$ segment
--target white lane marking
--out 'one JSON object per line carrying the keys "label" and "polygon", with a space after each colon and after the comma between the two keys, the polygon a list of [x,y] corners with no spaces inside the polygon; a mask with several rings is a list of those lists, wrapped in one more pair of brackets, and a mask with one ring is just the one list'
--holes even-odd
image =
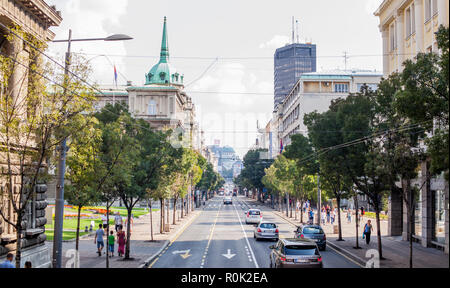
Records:
{"label": "white lane marking", "polygon": [[241,219],[235,205],[233,203],[233,206],[238,217],[240,224],[241,227],[245,237],[244,237],[250,250],[255,266],[255,268],[259,268],[259,266],[257,262],[252,249],[247,237],[247,235],[241,221]]}
{"label": "white lane marking", "polygon": [[228,259],[234,258],[233,257],[237,254],[231,254],[231,249],[227,249],[227,254],[221,254]]}

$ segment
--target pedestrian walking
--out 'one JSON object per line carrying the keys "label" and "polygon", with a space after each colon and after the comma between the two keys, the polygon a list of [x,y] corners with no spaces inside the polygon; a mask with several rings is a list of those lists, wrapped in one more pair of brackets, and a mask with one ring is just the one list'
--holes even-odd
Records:
{"label": "pedestrian walking", "polygon": [[309,224],[312,225],[314,220],[314,214],[313,209],[310,208],[309,211]]}
{"label": "pedestrian walking", "polygon": [[102,250],[105,247],[103,238],[105,234],[103,228],[103,224],[99,224],[99,229],[96,231],[94,243],[96,243],[98,251],[97,250],[98,256],[101,256]]}
{"label": "pedestrian walking", "polygon": [[108,253],[110,257],[113,257],[114,255],[114,245],[115,241],[114,232],[112,231],[110,231],[110,235],[108,237]]}
{"label": "pedestrian walking", "polygon": [[0,268],[16,268],[14,264],[13,265],[14,255],[12,253],[8,253],[6,257],[6,260],[4,262],[0,263]]}
{"label": "pedestrian walking", "polygon": [[325,225],[326,214],[324,210],[322,210],[321,214],[322,224]]}
{"label": "pedestrian walking", "polygon": [[123,232],[123,227],[124,226],[120,225],[119,230],[117,233],[118,252],[119,257],[121,257],[124,255],[125,251],[126,235],[124,231]]}
{"label": "pedestrian walking", "polygon": [[331,213],[331,225],[333,225],[335,221],[335,217],[336,215],[334,209]]}
{"label": "pedestrian walking", "polygon": [[348,208],[347,211],[347,219],[348,223],[351,223],[352,219],[352,212],[350,208]]}
{"label": "pedestrian walking", "polygon": [[108,223],[106,214],[105,214],[101,216],[102,224],[103,228],[105,232],[106,233],[107,233],[107,229]]}
{"label": "pedestrian walking", "polygon": [[122,217],[121,217],[119,212],[117,212],[114,219],[115,227],[115,231],[118,232],[120,224],[121,225],[123,225],[123,221]]}
{"label": "pedestrian walking", "polygon": [[366,224],[365,225],[363,235],[363,239],[365,238],[367,246],[368,245],[370,244],[370,239],[371,233],[373,230],[373,228],[371,224],[371,220],[368,220]]}

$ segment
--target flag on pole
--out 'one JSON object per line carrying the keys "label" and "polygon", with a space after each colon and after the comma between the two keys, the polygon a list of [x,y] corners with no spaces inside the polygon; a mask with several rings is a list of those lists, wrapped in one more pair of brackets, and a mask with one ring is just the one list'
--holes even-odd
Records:
{"label": "flag on pole", "polygon": [[283,142],[281,138],[280,140],[280,154],[284,153],[283,152],[284,147],[283,146]]}
{"label": "flag on pole", "polygon": [[117,80],[118,76],[116,67],[114,64],[114,79],[116,87],[116,89],[118,85]]}

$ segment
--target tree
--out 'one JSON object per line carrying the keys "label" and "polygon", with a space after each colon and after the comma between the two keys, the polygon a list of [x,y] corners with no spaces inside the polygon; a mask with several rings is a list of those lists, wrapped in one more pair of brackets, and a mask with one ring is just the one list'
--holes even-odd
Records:
{"label": "tree", "polygon": [[76,240],[75,248],[78,253],[79,247],[80,219],[81,209],[86,206],[100,201],[99,192],[103,183],[102,177],[105,173],[105,167],[100,160],[101,134],[101,130],[97,128],[98,121],[95,117],[79,115],[71,125],[79,127],[78,131],[74,134],[69,144],[70,148],[68,153],[66,162],[68,169],[66,170],[65,199],[71,204],[77,206],[77,217]]}
{"label": "tree", "polygon": [[[240,182],[245,184],[248,189],[254,189],[258,192],[261,192],[264,186],[261,181],[261,180],[264,175],[264,169],[268,167],[272,164],[272,160],[266,159],[262,156],[269,150],[265,149],[257,149],[248,151],[244,158],[244,168],[241,172],[240,177]],[[261,200],[261,193],[258,193],[258,200]],[[253,193],[253,197],[255,197],[257,193]]]}
{"label": "tree", "polygon": [[[1,182],[7,183],[1,195],[15,217],[10,217],[2,207],[0,211],[1,218],[15,229],[16,237],[16,268],[20,267],[22,248],[26,246],[28,240],[23,239],[24,230],[35,226],[43,229],[46,222],[40,221],[33,224],[31,217],[27,212],[31,204],[36,201],[37,194],[45,192],[45,183],[49,177],[48,170],[55,149],[62,140],[70,136],[74,131],[66,126],[75,117],[84,111],[89,112],[92,107],[93,98],[90,90],[83,81],[88,78],[90,71],[85,60],[81,57],[71,59],[72,64],[71,71],[80,78],[75,78],[71,76],[65,77],[62,70],[50,65],[44,65],[40,52],[46,48],[44,43],[16,27],[6,37],[8,42],[14,45],[25,45],[30,55],[26,58],[17,52],[13,55],[0,54],[0,70],[2,89],[0,100],[0,155],[4,164]],[[54,83],[53,89],[47,89],[51,87],[50,80]]]}
{"label": "tree", "polygon": [[317,155],[320,166],[320,172],[322,185],[326,190],[331,192],[337,201],[338,215],[338,226],[339,232],[338,241],[342,241],[341,213],[341,200],[347,198],[350,194],[350,180],[344,171],[346,158],[344,151],[331,148],[345,142],[341,133],[342,128],[342,124],[339,120],[337,110],[342,99],[333,100],[328,111],[321,113],[313,112],[305,115],[304,122],[308,129],[308,135],[311,142]]}
{"label": "tree", "polygon": [[[282,154],[289,159],[295,160],[296,162],[297,169],[295,170],[298,174],[295,180],[294,184],[296,188],[294,192],[296,196],[300,201],[300,207],[303,207],[304,202],[310,198],[315,185],[313,183],[311,175],[318,173],[318,165],[317,161],[304,161],[304,159],[313,155],[313,148],[308,138],[301,134],[297,134],[291,136],[291,144],[287,146],[285,152]],[[301,209],[300,214],[300,222],[303,222],[303,212]]]}

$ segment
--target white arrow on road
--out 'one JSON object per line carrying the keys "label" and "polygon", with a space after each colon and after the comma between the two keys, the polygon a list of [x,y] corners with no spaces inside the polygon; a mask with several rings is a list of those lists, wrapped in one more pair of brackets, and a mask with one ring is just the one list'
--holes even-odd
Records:
{"label": "white arrow on road", "polygon": [[189,254],[190,250],[186,250],[180,251],[179,250],[171,252],[174,254],[181,254],[183,255],[179,255],[184,259],[185,259],[191,256],[191,254]]}
{"label": "white arrow on road", "polygon": [[236,255],[237,254],[231,254],[231,249],[228,249],[227,252],[227,254],[222,254],[223,256],[229,259],[230,259]]}

